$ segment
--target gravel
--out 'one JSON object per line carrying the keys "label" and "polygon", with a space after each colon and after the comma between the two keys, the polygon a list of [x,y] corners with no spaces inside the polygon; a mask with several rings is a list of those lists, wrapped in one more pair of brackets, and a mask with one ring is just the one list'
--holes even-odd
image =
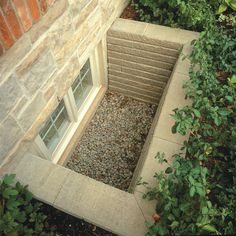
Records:
{"label": "gravel", "polygon": [[90,123],[83,136],[77,145],[67,165],[67,167],[75,171],[120,189],[127,191],[131,181],[133,173],[137,164],[139,158],[153,119],[156,111],[156,105],[141,102],[129,97],[124,96],[120,94],[111,92],[107,92]]}

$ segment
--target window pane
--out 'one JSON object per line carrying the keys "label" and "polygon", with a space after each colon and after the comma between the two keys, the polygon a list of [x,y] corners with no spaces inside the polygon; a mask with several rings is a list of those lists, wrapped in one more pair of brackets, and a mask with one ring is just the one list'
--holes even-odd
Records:
{"label": "window pane", "polygon": [[85,75],[83,79],[82,80],[82,84],[85,90],[85,93],[88,93],[91,89],[93,85],[91,71],[89,70]]}
{"label": "window pane", "polygon": [[79,84],[77,88],[74,92],[74,95],[77,107],[79,107],[83,101],[84,94],[84,90],[83,89],[82,84]]}
{"label": "window pane", "polygon": [[87,96],[93,85],[92,78],[91,70],[90,68],[90,64],[89,60],[88,60],[83,67],[80,72],[80,75],[77,77],[72,86],[72,91],[74,95],[75,101],[78,108],[80,107],[84,100]]}
{"label": "window pane", "polygon": [[39,134],[42,139],[49,150],[53,151],[54,150],[64,134],[65,131],[68,126],[69,122],[68,116],[64,103],[63,99],[45,124],[43,128],[41,130]]}
{"label": "window pane", "polygon": [[79,75],[76,79],[72,85],[72,88],[73,94],[74,92],[77,88],[79,85],[81,81],[81,76]]}

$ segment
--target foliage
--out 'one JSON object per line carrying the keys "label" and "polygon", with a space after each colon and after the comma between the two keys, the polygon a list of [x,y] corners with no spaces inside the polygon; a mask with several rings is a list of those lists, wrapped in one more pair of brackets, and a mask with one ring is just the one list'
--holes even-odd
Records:
{"label": "foliage", "polygon": [[211,24],[214,20],[214,14],[217,10],[221,1],[215,0],[153,0],[132,0],[132,4],[138,14],[141,21],[151,22],[167,26],[175,27],[179,27],[193,30],[200,31],[207,26]]}
{"label": "foliage", "polygon": [[44,214],[40,212],[41,203],[33,201],[32,197],[33,197],[32,193],[28,191],[27,186],[23,186],[18,182],[13,186],[15,177],[15,174],[5,175],[2,182],[0,182],[0,235],[15,236],[19,235],[26,236],[55,236],[55,233],[44,233],[44,222],[46,218]]}
{"label": "foliage", "polygon": [[[232,23],[229,24],[223,20],[218,19],[215,13],[220,6],[215,5],[210,19],[214,19],[209,24],[201,23],[204,29],[201,33],[199,39],[193,42],[193,51],[191,56],[190,81],[185,83],[186,97],[192,101],[191,105],[174,111],[173,117],[175,124],[172,128],[172,132],[184,135],[190,133],[189,140],[184,143],[181,153],[175,154],[173,163],[167,163],[164,153],[158,153],[157,158],[160,163],[167,165],[166,171],[155,174],[156,186],[151,188],[144,182],[148,190],[144,197],[157,200],[156,213],[158,217],[154,216],[155,224],[147,223],[149,231],[146,236],[165,235],[191,235],[208,234],[221,235],[234,234],[236,230],[236,110],[236,29]],[[181,23],[183,17],[176,21],[178,25],[184,26],[185,22]],[[224,16],[229,17],[232,12],[229,8]],[[158,1],[148,1],[156,3],[159,9],[162,5]],[[173,19],[167,15],[168,25]],[[179,3],[184,1],[173,1]]]}
{"label": "foliage", "polygon": [[236,11],[236,0],[224,0],[222,4],[219,6],[218,13],[220,14],[226,11],[227,11],[228,8],[230,8],[235,11]]}

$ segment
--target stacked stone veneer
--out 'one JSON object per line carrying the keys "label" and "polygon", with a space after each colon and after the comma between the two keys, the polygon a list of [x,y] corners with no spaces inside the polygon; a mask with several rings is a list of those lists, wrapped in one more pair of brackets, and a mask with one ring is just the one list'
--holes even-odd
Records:
{"label": "stacked stone veneer", "polygon": [[76,77],[79,73],[81,67],[92,53],[94,49],[105,35],[113,22],[121,13],[127,4],[128,0],[57,0],[44,16],[36,23],[9,49],[0,58],[0,165],[6,157],[22,156],[25,151],[35,154],[40,155],[34,143],[34,139],[45,121],[58,104],[58,102],[66,93]]}
{"label": "stacked stone veneer", "polygon": [[109,90],[116,91],[143,101],[158,104],[162,95],[163,91],[170,76],[177,59],[182,46],[177,43],[173,43],[166,40],[162,41],[156,37],[161,33],[156,34],[151,31],[152,25],[144,23],[131,21],[126,21],[123,19],[118,19],[108,32],[108,36],[107,40],[108,44],[109,80]]}

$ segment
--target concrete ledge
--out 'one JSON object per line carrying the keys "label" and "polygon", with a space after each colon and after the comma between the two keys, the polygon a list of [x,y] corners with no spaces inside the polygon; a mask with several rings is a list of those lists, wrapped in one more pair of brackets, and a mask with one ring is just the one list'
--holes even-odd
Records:
{"label": "concrete ledge", "polygon": [[[20,160],[6,166],[0,170],[0,176],[7,172],[16,173],[18,179],[24,184],[28,184],[30,189],[37,198],[76,217],[85,219],[85,220],[119,235],[124,236],[144,236],[146,232],[145,221],[150,219],[151,214],[155,211],[156,202],[142,199],[142,195],[145,190],[142,186],[137,186],[133,185],[133,193],[127,193],[62,167],[32,155],[27,154]],[[134,174],[133,183],[135,183],[136,178],[140,176],[152,185],[156,184],[153,177],[156,172],[165,168],[165,166],[159,164],[154,158],[157,152],[164,152],[167,158],[171,160],[173,154],[179,152],[182,143],[188,136],[183,137],[178,135],[174,135],[170,132],[173,122],[170,116],[172,109],[189,104],[184,98],[185,94],[182,88],[182,82],[188,78],[189,61],[179,58],[177,62],[159,103],[159,107],[150,131],[138,165]],[[141,27],[145,27],[144,33],[147,38],[152,28],[152,35],[160,40],[167,42],[174,47],[182,43],[187,43],[191,40],[196,37],[197,34],[164,27],[149,25],[145,23],[141,23]],[[191,52],[191,48],[189,44],[183,46],[183,52],[187,55]],[[117,20],[115,27],[121,27],[120,22],[124,22],[124,20]],[[134,32],[141,30],[138,25]],[[128,28],[127,33],[134,29]],[[159,31],[164,30],[163,34]],[[177,37],[173,36],[177,33]]]}

